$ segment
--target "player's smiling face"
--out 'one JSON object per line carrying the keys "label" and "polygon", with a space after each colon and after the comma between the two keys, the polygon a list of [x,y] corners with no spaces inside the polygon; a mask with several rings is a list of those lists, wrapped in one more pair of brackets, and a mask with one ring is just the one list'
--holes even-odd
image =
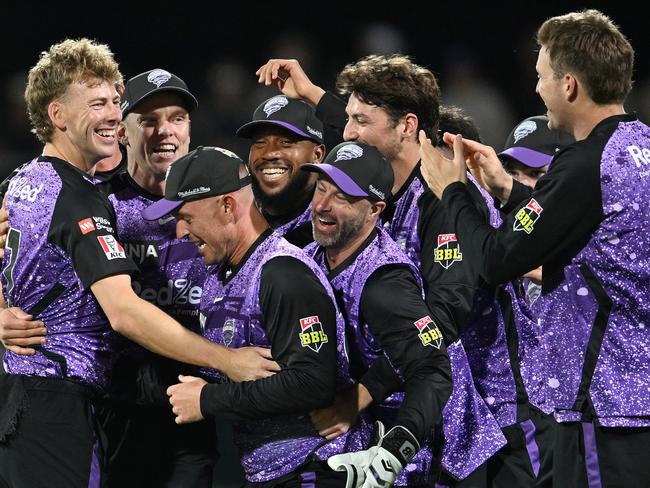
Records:
{"label": "player's smiling face", "polygon": [[153,95],[138,103],[125,119],[123,128],[122,141],[129,149],[129,159],[135,159],[135,172],[140,171],[151,175],[160,180],[164,179],[168,167],[175,160],[188,153],[190,140],[190,117],[180,97],[172,93],[161,92]]}
{"label": "player's smiling face", "polygon": [[260,191],[268,198],[279,197],[289,189],[293,191],[304,191],[313,185],[313,181],[310,177],[310,173],[300,171],[300,167],[305,163],[320,162],[324,155],[324,146],[316,144],[310,140],[303,138],[284,128],[267,125],[259,129],[254,135],[249,154],[249,167]]}
{"label": "player's smiling face", "polygon": [[186,202],[174,214],[177,220],[176,231],[178,239],[187,238],[196,245],[206,265],[225,263],[232,252],[230,236],[232,232],[232,220],[228,214],[224,213],[224,207],[223,196],[217,196]]}
{"label": "player's smiling face", "polygon": [[119,95],[114,85],[108,81],[91,80],[85,83],[77,82],[71,84],[64,95],[57,103],[61,110],[65,145],[70,146],[66,151],[70,158],[79,158],[89,168],[100,160],[114,154],[117,140],[117,129],[121,116],[119,112]]}
{"label": "player's smiling face", "polygon": [[390,118],[385,110],[379,107],[368,104],[362,101],[352,93],[349,99],[346,109],[348,120],[344,129],[343,137],[347,141],[355,141],[365,143],[376,147],[388,161],[393,161],[402,149],[402,145],[399,131],[401,123],[396,126]]}

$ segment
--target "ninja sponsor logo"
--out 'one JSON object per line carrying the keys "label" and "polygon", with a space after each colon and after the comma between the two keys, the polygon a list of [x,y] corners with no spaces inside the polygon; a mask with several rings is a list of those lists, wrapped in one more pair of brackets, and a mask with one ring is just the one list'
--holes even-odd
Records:
{"label": "ninja sponsor logo", "polygon": [[523,231],[529,235],[534,229],[534,225],[542,213],[543,209],[535,199],[532,197],[527,205],[519,210],[515,216],[515,220],[513,226],[513,231]]}
{"label": "ninja sponsor logo", "polygon": [[318,316],[309,316],[311,317],[300,318],[300,324],[301,328],[300,337],[302,347],[307,347],[315,352],[319,352],[323,344],[328,343],[328,337],[324,332]]}
{"label": "ninja sponsor logo", "polygon": [[440,234],[437,238],[437,246],[434,252],[434,261],[441,265],[443,268],[447,269],[455,262],[462,261],[463,256],[460,250],[460,247],[455,234]]}
{"label": "ninja sponsor logo", "polygon": [[441,332],[431,317],[427,315],[416,321],[414,324],[418,330],[418,336],[424,346],[431,346],[439,349],[442,342],[442,336]]}
{"label": "ninja sponsor logo", "polygon": [[97,238],[107,259],[109,260],[118,259],[125,259],[126,255],[124,249],[114,236],[110,235],[106,235],[104,236],[98,236]]}
{"label": "ninja sponsor logo", "polygon": [[158,250],[156,241],[127,241],[123,243],[127,256],[139,265],[145,264],[154,266],[158,266],[159,260]]}

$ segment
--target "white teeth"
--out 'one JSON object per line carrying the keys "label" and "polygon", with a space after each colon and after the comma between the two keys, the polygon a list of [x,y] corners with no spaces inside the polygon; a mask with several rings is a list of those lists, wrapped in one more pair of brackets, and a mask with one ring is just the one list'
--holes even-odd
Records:
{"label": "white teeth", "polygon": [[336,223],[333,221],[329,221],[324,219],[320,217],[317,219],[322,223],[327,225],[334,224]]}
{"label": "white teeth", "polygon": [[169,151],[175,151],[176,147],[175,145],[171,144],[162,144],[156,148],[156,151],[162,152]]}
{"label": "white teeth", "polygon": [[96,131],[98,135],[102,136],[103,137],[115,137],[115,130],[111,130],[107,129],[101,130],[101,129]]}
{"label": "white teeth", "polygon": [[281,175],[287,172],[287,168],[266,168],[261,170],[262,174],[267,175]]}

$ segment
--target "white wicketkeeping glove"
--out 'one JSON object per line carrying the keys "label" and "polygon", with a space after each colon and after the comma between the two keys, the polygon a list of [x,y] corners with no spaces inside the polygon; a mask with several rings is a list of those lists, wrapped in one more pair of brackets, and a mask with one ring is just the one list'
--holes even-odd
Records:
{"label": "white wicketkeeping glove", "polygon": [[366,450],[352,453],[346,453],[333,456],[328,459],[328,464],[334,471],[347,471],[347,479],[346,488],[388,488],[392,485],[403,468],[415,455],[420,449],[419,443],[409,430],[401,426],[395,426],[386,433],[382,422],[376,421],[373,446]]}

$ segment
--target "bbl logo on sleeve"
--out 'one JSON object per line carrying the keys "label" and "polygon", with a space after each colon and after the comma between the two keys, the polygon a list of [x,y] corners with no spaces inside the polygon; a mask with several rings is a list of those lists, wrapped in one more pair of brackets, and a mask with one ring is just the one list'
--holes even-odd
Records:
{"label": "bbl logo on sleeve", "polygon": [[414,324],[419,332],[418,336],[424,346],[431,346],[439,349],[442,342],[442,335],[439,329],[433,320],[428,315],[414,322]]}
{"label": "bbl logo on sleeve", "polygon": [[307,347],[315,352],[319,352],[323,344],[328,343],[328,337],[324,332],[318,316],[312,316],[299,319],[301,328],[300,337],[302,347]]}
{"label": "bbl logo on sleeve", "polygon": [[523,231],[529,234],[534,230],[534,225],[542,213],[543,209],[535,199],[533,197],[527,205],[519,210],[515,216],[515,220],[513,226],[513,231]]}
{"label": "bbl logo on sleeve", "polygon": [[434,251],[434,261],[441,265],[443,268],[448,269],[455,261],[462,261],[463,256],[460,250],[460,247],[455,234],[440,234],[437,238],[438,245]]}

